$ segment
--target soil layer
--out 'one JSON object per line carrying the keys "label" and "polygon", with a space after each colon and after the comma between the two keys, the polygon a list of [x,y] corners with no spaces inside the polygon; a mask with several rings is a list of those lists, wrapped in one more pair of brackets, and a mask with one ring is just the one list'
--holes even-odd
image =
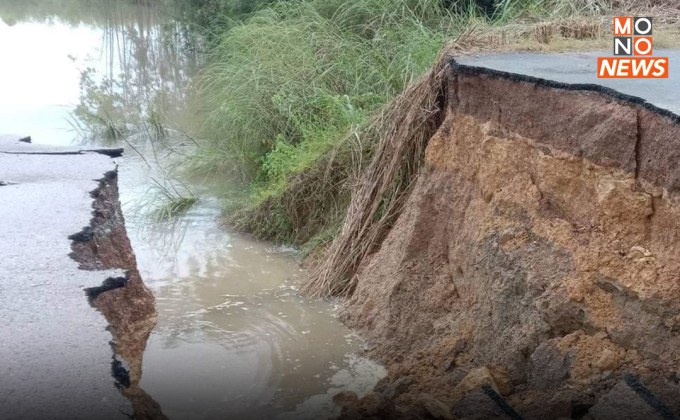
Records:
{"label": "soil layer", "polygon": [[137,267],[136,260],[125,227],[125,223],[119,200],[117,178],[117,171],[110,171],[99,182],[99,186],[91,194],[94,199],[93,208],[93,217],[89,226],[69,238],[73,241],[71,257],[79,263],[79,268],[85,270],[124,269],[124,276],[107,278],[101,286],[86,289],[91,304],[101,312],[109,323],[109,328],[113,338],[112,374],[121,393],[131,401],[136,419],[165,419],[160,407],[139,385],[142,373],[142,359],[148,338],[157,320],[154,297],[142,280]]}
{"label": "soil layer", "polygon": [[680,282],[677,274],[680,270],[680,126],[678,117],[638,99],[593,85],[569,85],[451,63],[447,79],[448,99],[444,121],[427,146],[424,164],[400,216],[376,253],[363,261],[354,292],[343,313],[343,319],[372,342],[371,354],[387,364],[391,375],[375,392],[358,402],[351,394],[338,396],[346,417],[481,418],[671,418],[680,414]]}

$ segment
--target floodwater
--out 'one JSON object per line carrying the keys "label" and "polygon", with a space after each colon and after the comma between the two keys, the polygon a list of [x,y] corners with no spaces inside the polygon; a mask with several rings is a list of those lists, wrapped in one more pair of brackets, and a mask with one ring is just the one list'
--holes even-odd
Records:
{"label": "floodwater", "polygon": [[[120,193],[129,234],[143,279],[155,295],[159,319],[145,350],[141,386],[159,405],[170,419],[253,418],[324,418],[338,412],[330,397],[341,390],[367,393],[385,373],[383,368],[361,356],[362,342],[338,321],[333,303],[305,299],[297,293],[297,283],[306,274],[299,267],[295,250],[256,241],[232,233],[219,224],[221,201],[218,188],[196,181],[184,180],[185,185],[200,196],[198,203],[181,218],[152,225],[141,207],[153,196],[152,185],[163,177],[161,152],[131,135],[119,144],[127,149],[124,158],[118,160]],[[73,119],[73,112],[83,101],[81,86],[108,86],[122,102],[137,103],[155,100],[164,88],[163,97],[179,98],[196,65],[196,51],[183,55],[167,50],[166,34],[155,16],[128,20],[120,9],[101,16],[63,17],[3,9],[0,2],[0,93],[0,133],[31,135],[34,143],[72,144],[78,140],[78,121]],[[111,140],[94,139],[111,146]],[[90,90],[84,101],[95,97]],[[113,24],[110,15],[119,18]],[[140,16],[134,9],[130,16]]]}

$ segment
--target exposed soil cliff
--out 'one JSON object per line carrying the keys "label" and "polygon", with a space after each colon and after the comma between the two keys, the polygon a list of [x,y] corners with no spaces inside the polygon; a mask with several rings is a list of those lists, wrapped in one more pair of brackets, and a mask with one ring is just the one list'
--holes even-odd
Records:
{"label": "exposed soil cliff", "polygon": [[371,353],[388,364],[391,380],[359,403],[350,394],[339,397],[347,417],[374,416],[486,418],[521,416],[525,418],[669,418],[680,415],[680,125],[678,117],[639,100],[591,85],[564,85],[490,70],[451,64],[447,70],[444,121],[425,149],[425,162],[398,218],[377,251],[363,261],[356,278],[356,286],[342,317],[348,324],[358,329],[373,345]]}
{"label": "exposed soil cliff", "polygon": [[136,261],[126,230],[118,195],[117,172],[108,172],[99,182],[99,187],[90,194],[94,197],[92,223],[82,231],[69,237],[73,240],[71,257],[80,263],[80,269],[88,270],[121,269],[125,272],[124,276],[106,279],[100,287],[92,288],[86,290],[92,305],[100,311],[108,321],[113,340],[111,344],[113,349],[112,374],[118,388],[132,403],[135,419],[165,419],[160,407],[139,385],[142,373],[142,359],[147,340],[157,320],[154,297],[143,282],[137,268]]}

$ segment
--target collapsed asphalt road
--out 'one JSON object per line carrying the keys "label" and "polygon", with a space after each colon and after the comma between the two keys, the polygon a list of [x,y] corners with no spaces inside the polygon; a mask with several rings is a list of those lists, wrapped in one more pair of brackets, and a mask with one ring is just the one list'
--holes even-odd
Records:
{"label": "collapsed asphalt road", "polygon": [[116,388],[111,366],[120,366],[122,362],[115,360],[107,319],[89,304],[85,289],[100,287],[106,278],[122,278],[127,274],[119,269],[88,271],[79,269],[79,263],[69,257],[72,244],[69,236],[79,232],[93,220],[93,192],[106,173],[115,173],[116,165],[109,153],[86,152],[78,149],[43,147],[19,142],[19,137],[0,136],[0,259],[0,360],[0,404],[4,418],[123,418],[133,414],[132,405]]}

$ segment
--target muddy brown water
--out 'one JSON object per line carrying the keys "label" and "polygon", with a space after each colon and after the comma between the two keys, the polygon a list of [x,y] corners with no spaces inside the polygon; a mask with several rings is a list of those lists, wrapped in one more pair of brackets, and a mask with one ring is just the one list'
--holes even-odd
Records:
{"label": "muddy brown water", "polygon": [[[216,190],[197,183],[189,184],[201,197],[197,204],[185,215],[171,223],[151,224],[138,207],[148,199],[150,185],[161,176],[153,160],[140,158],[124,143],[127,151],[123,159],[118,159],[120,191],[128,231],[143,279],[155,296],[159,320],[148,341],[144,355],[141,387],[160,404],[165,416],[181,419],[204,419],[225,417],[322,418],[338,412],[330,397],[341,390],[352,390],[360,394],[368,392],[385,373],[382,367],[361,356],[363,343],[338,321],[334,303],[306,299],[298,294],[296,285],[305,272],[299,269],[296,250],[252,240],[231,232],[218,224],[222,206]],[[88,67],[110,70],[119,60],[110,61],[108,39],[112,39],[108,29],[93,23],[73,24],[54,19],[50,22],[30,21],[0,22],[0,55],[6,63],[22,63],[20,72],[16,66],[0,66],[0,112],[0,132],[32,135],[34,143],[71,144],[77,138],[68,119],[79,100],[79,83],[81,71]],[[84,301],[83,310],[93,310]]]}
{"label": "muddy brown water", "polygon": [[172,224],[162,224],[149,228],[135,213],[135,197],[144,193],[144,187],[133,180],[145,179],[143,173],[125,178],[125,174],[149,171],[137,159],[131,158],[121,164],[121,197],[128,215],[127,224],[142,276],[156,297],[159,321],[149,340],[144,358],[141,386],[155,398],[171,418],[212,418],[215,414],[252,415],[274,417],[283,412],[294,412],[296,417],[318,418],[320,414],[335,412],[330,396],[344,388],[365,394],[384,373],[383,368],[360,356],[362,342],[336,319],[336,309],[333,303],[305,299],[297,293],[297,281],[306,274],[299,267],[294,250],[234,235],[217,224],[221,204],[216,198],[206,197],[183,218]]}

